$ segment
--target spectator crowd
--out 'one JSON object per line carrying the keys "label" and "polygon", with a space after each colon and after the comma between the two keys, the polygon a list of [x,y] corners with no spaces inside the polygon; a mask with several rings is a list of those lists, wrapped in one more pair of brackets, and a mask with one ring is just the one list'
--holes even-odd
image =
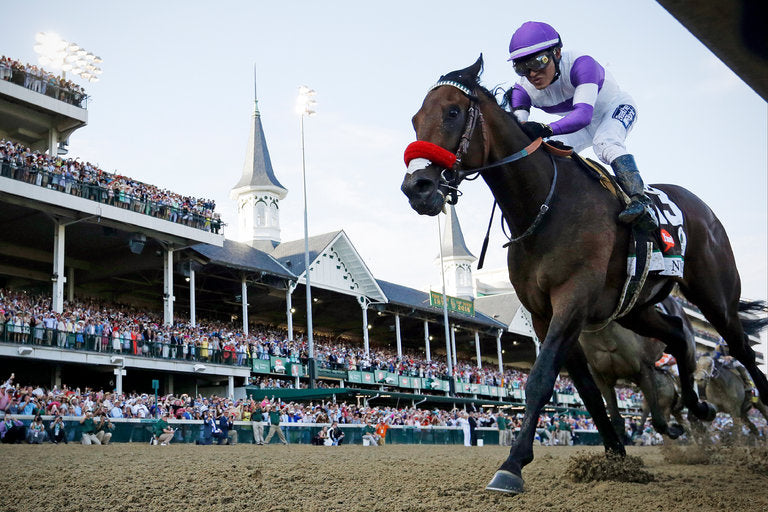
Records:
{"label": "spectator crowd", "polygon": [[[238,400],[216,396],[203,397],[186,394],[160,396],[155,403],[155,395],[133,392],[120,394],[102,390],[71,388],[65,385],[48,389],[41,386],[21,386],[14,383],[14,374],[0,388],[0,411],[4,412],[5,430],[0,425],[0,437],[4,443],[48,441],[61,442],[66,440],[64,426],[60,419],[65,416],[77,418],[84,433],[83,444],[109,444],[113,427],[111,420],[126,418],[150,419],[157,418],[165,421],[153,436],[158,438],[171,432],[167,419],[202,420],[206,427],[210,422],[210,435],[228,441],[238,438],[229,433],[235,421],[267,422],[272,415],[275,424],[376,425],[422,427],[458,427],[461,410],[422,409],[415,407],[397,407],[327,401],[302,403],[285,401],[271,397],[266,390],[261,400],[257,397]],[[500,416],[507,416],[501,411],[482,410],[471,414],[479,427],[496,427]],[[582,415],[571,420],[574,427],[594,431],[592,422]],[[519,428],[522,414],[509,416],[504,422],[504,428],[512,430]],[[16,417],[21,415],[36,417],[23,433],[22,424]],[[47,428],[42,428],[43,415],[54,417]],[[550,418],[544,414],[540,424],[545,424]],[[225,434],[216,436],[221,429]]]}
{"label": "spectator crowd", "polygon": [[66,159],[32,150],[24,145],[0,138],[0,175],[17,180],[117,207],[218,234],[223,224],[219,213],[215,211],[215,200],[185,196],[169,190],[143,183],[128,177],[102,170],[98,165],[70,158]]}
{"label": "spectator crowd", "polygon": [[79,107],[83,107],[87,97],[83,88],[79,85],[63,77],[47,71],[40,67],[12,59],[3,55],[0,59],[0,80],[5,80],[39,93]]}
{"label": "spectator crowd", "polygon": [[[289,340],[286,331],[271,326],[257,325],[246,336],[239,328],[217,321],[200,321],[194,326],[178,320],[172,325],[163,325],[160,314],[96,300],[66,301],[63,313],[51,312],[51,298],[46,295],[35,295],[0,288],[0,341],[53,346],[70,349],[117,353],[148,357],[189,360],[251,367],[253,359],[268,360],[272,357],[282,357],[288,362],[305,363],[308,357],[307,343],[303,335]],[[372,371],[381,370],[400,375],[427,378],[448,378],[446,362],[427,359],[414,351],[405,351],[401,357],[386,348],[371,347],[368,353],[352,342],[315,334],[315,350],[318,367],[342,370]],[[505,387],[511,391],[525,389],[527,373],[517,369],[505,369],[503,373],[496,367],[479,368],[469,361],[459,361],[453,372],[459,382]],[[281,379],[277,377],[263,377],[256,382],[265,387],[294,387],[295,379]],[[572,381],[560,375],[557,380],[555,391],[568,394],[575,392]]]}

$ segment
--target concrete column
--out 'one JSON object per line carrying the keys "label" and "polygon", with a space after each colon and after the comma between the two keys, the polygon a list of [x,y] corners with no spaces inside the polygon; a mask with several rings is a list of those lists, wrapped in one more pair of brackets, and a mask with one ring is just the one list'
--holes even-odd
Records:
{"label": "concrete column", "polygon": [[242,313],[242,329],[245,336],[249,335],[248,334],[248,304],[247,287],[246,278],[243,274],[241,281],[241,291]]}
{"label": "concrete column", "polygon": [[474,332],[475,340],[476,355],[477,361],[477,365],[479,369],[482,369],[482,363],[480,346],[480,342],[478,330]]}
{"label": "concrete column", "polygon": [[173,304],[174,300],[173,291],[173,248],[169,248],[164,251],[163,262],[164,286],[163,292],[164,310],[164,325],[171,325],[173,322]]}
{"label": "concrete column", "polygon": [[61,365],[56,365],[53,372],[51,376],[51,388],[61,389],[62,384],[61,371]]}
{"label": "concrete column", "polygon": [[174,374],[170,373],[166,375],[166,380],[165,384],[166,394],[174,394]]}
{"label": "concrete column", "polygon": [[540,342],[538,339],[539,338],[534,337],[533,339],[535,346],[535,353],[537,357],[538,357],[540,350],[541,343]]}
{"label": "concrete column", "polygon": [[53,260],[53,274],[52,278],[53,284],[52,299],[54,312],[63,313],[64,285],[66,281],[64,265],[65,255],[65,225],[56,221],[54,229]]}
{"label": "concrete column", "polygon": [[126,371],[123,367],[118,367],[114,369],[115,379],[115,386],[116,394],[121,395],[123,392],[123,377]]}
{"label": "concrete column", "polygon": [[67,300],[71,303],[74,301],[74,283],[75,285],[74,273],[75,269],[72,267],[68,268],[67,284],[68,288]]}
{"label": "concrete column", "polygon": [[361,306],[362,310],[363,328],[364,348],[366,356],[370,355],[369,354],[369,342],[368,323],[367,310],[368,304],[366,300]]}
{"label": "concrete column", "polygon": [[502,332],[503,331],[499,330],[496,337],[497,349],[497,354],[499,370],[500,373],[503,374],[503,364],[502,355],[501,340]]}
{"label": "concrete column", "polygon": [[402,357],[402,343],[400,327],[400,319],[399,314],[396,314],[395,317],[396,344],[398,357]]}
{"label": "concrete column", "polygon": [[58,157],[58,148],[59,136],[58,132],[56,128],[50,127],[48,134],[48,154],[54,158]]}
{"label": "concrete column", "polygon": [[287,332],[289,341],[294,339],[293,331],[292,294],[294,288],[289,285],[286,291],[286,305],[287,327]]}
{"label": "concrete column", "polygon": [[229,375],[231,376],[228,376],[228,398],[233,400],[234,396],[234,376]]}
{"label": "concrete column", "polygon": [[450,332],[451,343],[453,360],[453,366],[456,367],[457,365],[457,352],[456,348],[455,329],[455,325],[451,325]]}
{"label": "concrete column", "polygon": [[190,309],[190,326],[196,326],[196,302],[195,287],[196,289],[195,280],[195,271],[190,269],[189,282]]}
{"label": "concrete column", "polygon": [[424,336],[426,356],[426,361],[431,362],[430,338],[429,331],[429,324],[427,320],[424,320]]}

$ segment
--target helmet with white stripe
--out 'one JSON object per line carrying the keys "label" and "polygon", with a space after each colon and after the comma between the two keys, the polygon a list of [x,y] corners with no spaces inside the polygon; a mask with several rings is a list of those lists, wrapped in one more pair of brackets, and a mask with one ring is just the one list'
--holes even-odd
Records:
{"label": "helmet with white stripe", "polygon": [[549,48],[562,46],[562,41],[559,34],[553,27],[546,23],[540,22],[528,21],[515,31],[511,39],[509,46],[510,55],[508,60],[513,61],[534,54],[538,53]]}

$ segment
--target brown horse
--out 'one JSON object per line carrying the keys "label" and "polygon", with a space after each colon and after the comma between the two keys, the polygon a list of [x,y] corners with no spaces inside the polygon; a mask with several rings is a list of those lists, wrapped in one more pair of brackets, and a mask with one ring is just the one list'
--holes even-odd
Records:
{"label": "brown horse", "polygon": [[759,410],[763,416],[768,422],[768,411],[763,403],[754,401],[752,392],[748,391],[742,376],[737,371],[727,368],[717,361],[710,355],[702,355],[697,362],[697,366],[694,376],[700,390],[704,389],[707,399],[716,406],[718,411],[731,415],[736,426],[746,425],[753,434],[758,435],[758,430],[748,417],[748,413],[753,407]]}
{"label": "brown horse", "polygon": [[[604,398],[613,427],[620,437],[625,437],[624,421],[620,413],[614,387],[619,379],[631,381],[642,390],[644,397],[644,413],[650,412],[655,430],[674,439],[680,436],[684,431],[680,423],[668,424],[669,415],[676,413],[675,418],[680,422],[682,406],[674,382],[669,380],[669,376],[660,371],[655,365],[664,352],[664,343],[637,334],[623,327],[616,322],[611,322],[603,328],[592,331],[587,328],[580,335],[579,342],[585,354],[594,379]],[[695,365],[695,344],[694,333],[678,301],[668,296],[661,304],[666,312],[682,319],[688,342],[687,352],[690,367]]]}
{"label": "brown horse", "polygon": [[[523,492],[522,468],[533,459],[532,446],[539,414],[551,397],[557,373],[564,364],[602,436],[606,450],[624,455],[624,447],[612,426],[577,339],[585,325],[604,323],[613,319],[625,280],[630,229],[615,221],[623,205],[569,159],[538,151],[512,115],[502,109],[491,92],[481,86],[482,55],[472,66],[443,76],[427,95],[412,121],[418,140],[406,149],[406,163],[409,167],[401,187],[415,212],[435,216],[442,210],[448,197],[455,204],[461,181],[479,173],[493,193],[507,224],[517,236],[509,241],[508,258],[509,277],[524,307],[531,312],[534,330],[543,342],[526,387],[526,410],[519,435],[487,489],[511,493]],[[730,352],[750,370],[764,400],[768,397],[768,381],[758,368],[739,319],[740,281],[728,239],[718,219],[702,201],[685,189],[670,185],[653,185],[665,192],[683,211],[688,238],[687,255],[684,277],[677,280],[684,296],[696,305],[728,343]],[[649,276],[633,309],[619,320],[620,324],[644,336],[661,339],[678,362],[684,403],[699,418],[714,417],[714,407],[699,401],[694,389],[686,339],[681,319],[655,310],[654,304],[666,297],[675,283],[670,277]]]}

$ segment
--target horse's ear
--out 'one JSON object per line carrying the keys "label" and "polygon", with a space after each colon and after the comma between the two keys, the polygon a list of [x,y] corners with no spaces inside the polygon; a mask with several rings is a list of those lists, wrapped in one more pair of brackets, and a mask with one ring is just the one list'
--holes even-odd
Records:
{"label": "horse's ear", "polygon": [[467,72],[471,74],[472,77],[478,78],[482,72],[483,68],[483,57],[482,52],[479,57],[473,65],[467,68]]}

